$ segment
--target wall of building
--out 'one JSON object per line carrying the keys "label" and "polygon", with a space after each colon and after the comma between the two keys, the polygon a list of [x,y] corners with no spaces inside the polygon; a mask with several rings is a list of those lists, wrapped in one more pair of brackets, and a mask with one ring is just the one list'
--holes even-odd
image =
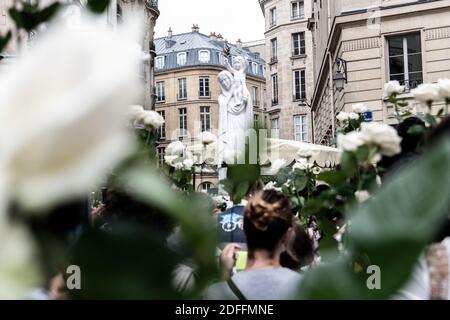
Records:
{"label": "wall of building", "polygon": [[[308,0],[304,1],[304,17],[299,19],[292,19],[291,14],[291,1],[285,0],[266,0],[261,2],[266,22],[266,29],[265,33],[266,43],[266,60],[268,64],[266,73],[267,95],[269,120],[278,119],[280,132],[279,133],[279,138],[293,140],[295,139],[294,130],[294,116],[303,115],[307,117],[308,131],[308,141],[312,140],[310,109],[306,104],[294,99],[294,83],[293,74],[294,70],[305,70],[306,88],[306,101],[309,103],[313,93],[314,83],[314,71],[313,58],[314,54],[313,45],[313,38],[307,27],[309,18],[312,12],[313,0]],[[305,32],[305,55],[301,56],[293,57],[292,40],[292,33]],[[272,75],[278,74],[278,104],[272,103],[273,92],[272,91]],[[277,38],[277,62],[271,62],[272,55],[271,50],[271,40]],[[277,14],[277,22],[275,26],[271,26],[271,19],[270,10],[276,7]]]}
{"label": "wall of building", "polygon": [[[317,89],[314,101],[316,129],[316,139],[319,143],[324,139],[327,128],[333,125],[333,119],[327,114],[336,114],[343,110],[350,111],[353,104],[362,102],[368,105],[373,112],[374,120],[392,124],[396,123],[393,113],[393,109],[383,97],[383,88],[385,83],[389,81],[388,66],[388,54],[387,37],[417,32],[421,33],[422,54],[423,82],[434,82],[441,78],[450,78],[450,1],[443,0],[424,3],[416,1],[384,1],[385,5],[390,5],[375,13],[373,11],[365,12],[347,13],[337,16],[329,39],[327,51],[331,57],[322,59],[320,72],[316,75],[318,83],[328,84]],[[330,85],[335,68],[332,64],[338,57],[347,61],[348,71],[348,83],[342,92],[337,92],[334,87]],[[408,92],[403,95],[415,112],[423,111],[423,106],[413,100],[412,95]],[[315,36],[323,37],[323,33],[316,31]],[[324,66],[331,67],[332,73]],[[351,5],[349,0],[345,5]],[[391,6],[400,4],[404,6]]]}

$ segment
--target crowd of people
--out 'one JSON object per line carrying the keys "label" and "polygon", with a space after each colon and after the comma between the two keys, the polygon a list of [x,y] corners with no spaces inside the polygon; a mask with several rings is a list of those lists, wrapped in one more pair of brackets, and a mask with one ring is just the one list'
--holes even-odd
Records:
{"label": "crowd of people", "polygon": [[[217,249],[217,263],[220,269],[221,278],[209,285],[203,293],[203,298],[209,300],[276,300],[295,299],[301,286],[303,274],[323,263],[320,256],[320,243],[323,237],[331,236],[337,239],[345,233],[348,222],[340,215],[329,217],[336,227],[335,234],[327,235],[321,231],[319,222],[315,216],[310,216],[306,224],[302,225],[296,217],[291,207],[290,200],[281,192],[274,189],[265,189],[259,182],[249,189],[247,194],[239,204],[232,204],[224,210],[216,210],[210,215],[216,220],[219,243]],[[167,239],[167,249],[176,251],[179,244],[179,237],[177,229],[168,218],[157,209],[140,202],[125,192],[111,188],[105,191],[103,204],[90,213],[90,227],[107,232],[124,222],[148,226]],[[423,252],[408,282],[392,299],[450,299],[450,293],[450,254],[450,217],[428,248]],[[383,174],[383,178],[420,155],[416,153],[416,146],[420,141],[408,135],[408,127],[424,124],[414,118],[398,129],[403,138],[404,154],[392,159],[385,159],[385,167],[389,169]],[[71,297],[64,287],[64,274],[59,269],[49,279],[47,287],[31,292],[29,298],[34,299],[65,299]],[[197,281],[196,266],[187,261],[178,264],[173,273],[172,285],[178,292],[186,292],[195,287]],[[429,136],[430,144],[449,133],[450,118],[446,118]]]}

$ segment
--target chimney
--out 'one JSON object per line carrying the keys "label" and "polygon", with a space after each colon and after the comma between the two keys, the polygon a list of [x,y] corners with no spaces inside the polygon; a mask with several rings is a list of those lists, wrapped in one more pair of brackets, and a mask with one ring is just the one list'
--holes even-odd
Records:
{"label": "chimney", "polygon": [[193,24],[192,28],[192,32],[199,32],[199,28],[198,24]]}
{"label": "chimney", "polygon": [[168,37],[169,39],[172,38],[173,32],[170,26],[168,32]]}
{"label": "chimney", "polygon": [[219,39],[218,38],[215,32],[211,32],[209,36],[209,39],[214,41],[215,40]]}
{"label": "chimney", "polygon": [[217,40],[220,41],[224,41],[224,39],[222,35],[221,34],[220,32],[218,35],[217,33]]}
{"label": "chimney", "polygon": [[242,42],[240,38],[239,38],[236,43],[236,45],[238,49],[242,49]]}

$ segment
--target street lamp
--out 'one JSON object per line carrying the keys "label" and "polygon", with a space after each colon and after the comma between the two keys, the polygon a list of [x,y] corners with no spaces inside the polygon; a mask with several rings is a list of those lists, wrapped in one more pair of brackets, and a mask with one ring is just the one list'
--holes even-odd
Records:
{"label": "street lamp", "polygon": [[310,110],[310,116],[311,128],[312,138],[311,136],[311,141],[314,145],[315,141],[314,136],[314,115],[312,105],[312,100],[310,104],[306,99],[307,98],[303,98],[302,100],[301,98],[301,104],[298,106],[304,106],[306,105]]}
{"label": "street lamp", "polygon": [[348,82],[347,71],[347,61],[344,60],[340,58],[339,57],[336,61],[336,65],[337,69],[333,79],[336,87],[337,91],[341,92],[345,88],[345,84],[349,83]]}

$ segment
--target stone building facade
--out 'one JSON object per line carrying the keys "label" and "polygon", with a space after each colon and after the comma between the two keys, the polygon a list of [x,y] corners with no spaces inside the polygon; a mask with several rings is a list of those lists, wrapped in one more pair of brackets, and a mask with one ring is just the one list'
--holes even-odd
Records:
{"label": "stone building facade", "polygon": [[[155,100],[154,89],[154,58],[156,55],[154,48],[154,28],[160,13],[158,9],[158,0],[111,0],[106,12],[104,14],[105,22],[113,28],[115,27],[127,18],[127,14],[134,10],[138,10],[143,16],[145,30],[141,45],[143,52],[150,55],[150,58],[143,63],[141,71],[143,87],[143,95],[140,101],[136,101],[137,104],[141,104],[147,109],[154,109]],[[5,35],[7,31],[12,29],[13,23],[7,11],[13,4],[14,0],[0,0],[0,34]],[[10,65],[18,53],[19,49],[15,40],[10,42],[7,48],[1,52],[0,65],[0,69],[8,64]],[[69,6],[83,7],[86,3],[86,0],[65,0],[59,1],[68,7],[61,10],[71,10],[66,12],[77,14]],[[39,34],[31,32],[32,34],[24,34],[22,38],[31,40]],[[44,0],[39,3],[44,7],[53,1],[52,0]]]}
{"label": "stone building facade", "polygon": [[268,65],[266,74],[268,110],[268,116],[273,138],[277,138],[307,142],[313,142],[311,113],[310,104],[314,86],[314,63],[312,34],[308,29],[308,19],[313,14],[312,0],[299,1],[283,0],[258,0],[265,18],[266,59]]}
{"label": "stone building facade", "polygon": [[[156,106],[155,108],[165,119],[165,123],[160,131],[160,141],[158,149],[160,164],[163,160],[166,146],[171,142],[178,140],[182,141],[187,145],[193,145],[198,143],[198,136],[205,131],[209,131],[217,135],[219,118],[219,111],[218,98],[221,93],[217,74],[226,69],[223,52],[225,41],[220,35],[212,34],[208,36],[200,32],[198,26],[194,25],[191,32],[175,35],[170,29],[166,37],[155,39],[157,56],[155,62]],[[229,44],[232,57],[243,55],[248,62],[247,73],[247,85],[252,98],[255,117],[255,121],[265,122],[265,115],[263,106],[265,86],[265,61],[261,59],[259,55],[244,48],[242,43]],[[196,190],[209,190],[218,186],[218,179],[216,171],[203,171],[196,176]]]}
{"label": "stone building facade", "polygon": [[[314,51],[315,88],[312,104],[314,116],[314,134],[316,143],[328,145],[332,144],[336,129],[335,117],[341,110],[350,111],[353,104],[364,103],[370,107],[373,112],[373,120],[391,124],[396,124],[392,108],[383,96],[383,88],[385,83],[391,80],[398,80],[408,88],[402,96],[409,102],[415,112],[421,112],[422,105],[414,101],[410,91],[421,83],[435,82],[440,78],[450,78],[450,0],[419,1],[407,0],[347,0],[343,1],[325,0],[315,0],[313,14],[308,25],[313,33]],[[338,71],[338,62],[344,60],[347,64],[347,82],[341,91],[337,90],[336,83],[333,79]]]}

